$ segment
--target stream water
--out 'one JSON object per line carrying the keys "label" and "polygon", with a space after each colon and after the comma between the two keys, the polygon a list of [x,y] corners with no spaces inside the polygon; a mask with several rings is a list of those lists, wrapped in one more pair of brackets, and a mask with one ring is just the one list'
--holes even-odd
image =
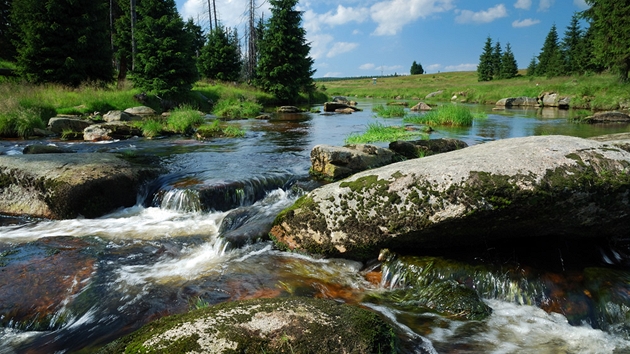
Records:
{"label": "stream water", "polygon": [[[0,141],[0,154],[20,154],[26,145],[36,143],[53,144],[84,152],[119,152],[154,155],[169,172],[143,189],[135,206],[114,211],[100,218],[53,221],[0,216],[0,310],[0,354],[93,352],[108,342],[160,317],[219,302],[262,297],[299,296],[330,298],[371,309],[382,314],[396,327],[407,353],[620,353],[630,351],[630,273],[625,254],[630,254],[624,245],[591,245],[563,247],[536,240],[522,248],[530,252],[515,259],[512,249],[470,250],[434,256],[457,260],[465,274],[466,264],[481,263],[489,268],[482,273],[468,273],[494,313],[484,321],[465,321],[389,304],[364,301],[364,294],[390,291],[392,274],[382,276],[378,261],[363,263],[341,259],[323,259],[279,251],[268,241],[257,241],[280,211],[290,205],[302,194],[320,185],[308,176],[310,149],[317,144],[342,145],[348,134],[364,132],[367,124],[376,120],[370,108],[381,101],[359,102],[363,112],[347,115],[293,114],[274,115],[269,121],[251,120],[231,122],[247,130],[246,138],[197,141],[184,138],[136,139],[103,143],[52,141]],[[511,110],[496,112],[485,106],[470,106],[472,110],[488,112],[488,118],[476,120],[471,128],[437,128],[430,138],[453,137],[472,145],[505,138],[549,134],[560,134],[585,137],[628,131],[628,125],[590,125],[570,123],[567,111]],[[400,119],[377,119],[386,124],[401,124]],[[536,255],[546,259],[536,263]]]}

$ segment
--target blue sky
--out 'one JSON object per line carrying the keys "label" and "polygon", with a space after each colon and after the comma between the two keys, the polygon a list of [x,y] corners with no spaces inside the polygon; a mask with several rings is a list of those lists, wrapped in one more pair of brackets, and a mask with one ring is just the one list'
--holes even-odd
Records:
{"label": "blue sky", "polygon": [[[407,74],[414,60],[423,66],[427,73],[475,70],[486,38],[490,36],[494,42],[499,41],[504,49],[509,41],[520,69],[526,68],[534,55],[538,55],[553,23],[558,27],[558,35],[562,38],[573,14],[588,8],[583,0],[509,0],[501,1],[423,0],[302,0],[298,4],[298,9],[303,12],[303,25],[307,32],[307,39],[311,44],[311,55],[315,61],[316,77],[335,77]],[[215,0],[219,20],[225,25],[238,28],[241,35],[245,34],[246,12],[249,0]],[[207,11],[207,0],[175,0],[183,19],[192,18],[204,28],[208,28]],[[269,4],[263,0],[256,0],[260,14],[269,19]]]}

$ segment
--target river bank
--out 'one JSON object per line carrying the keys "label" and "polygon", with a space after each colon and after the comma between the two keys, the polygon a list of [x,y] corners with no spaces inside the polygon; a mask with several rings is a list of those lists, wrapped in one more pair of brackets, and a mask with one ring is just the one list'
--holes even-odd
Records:
{"label": "river bank", "polygon": [[337,80],[331,79],[323,79],[316,82],[319,88],[332,95],[340,95],[349,97],[395,99],[411,101],[423,101],[434,104],[453,101],[467,103],[494,104],[501,99],[508,97],[536,97],[545,92],[555,92],[562,96],[571,97],[571,107],[595,110],[604,110],[627,109],[630,105],[630,94],[629,85],[620,83],[612,74],[604,74],[549,78],[524,76],[526,72],[520,71],[521,76],[512,79],[477,82],[477,72],[456,72],[379,78],[375,80],[371,78]]}

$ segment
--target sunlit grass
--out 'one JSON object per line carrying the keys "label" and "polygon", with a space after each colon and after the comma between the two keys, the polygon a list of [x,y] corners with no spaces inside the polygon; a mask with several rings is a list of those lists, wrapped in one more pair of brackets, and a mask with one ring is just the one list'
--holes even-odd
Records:
{"label": "sunlit grass", "polygon": [[196,109],[189,105],[184,105],[174,109],[170,115],[167,120],[167,125],[169,129],[176,133],[186,134],[188,135],[192,134],[194,129],[204,123],[204,119],[200,112]]}
{"label": "sunlit grass", "polygon": [[216,116],[230,118],[253,118],[259,115],[263,109],[262,105],[254,102],[248,101],[242,101],[232,98],[219,100],[214,108],[213,112]]}
{"label": "sunlit grass", "polygon": [[404,123],[421,124],[432,126],[471,126],[474,119],[474,115],[468,108],[454,104],[448,104],[423,114],[404,117]]}
{"label": "sunlit grass", "polygon": [[366,132],[362,134],[353,133],[345,139],[345,144],[358,144],[380,142],[390,142],[400,140],[408,140],[415,137],[420,136],[426,137],[426,134],[420,131],[411,131],[402,126],[388,126],[376,121],[375,123],[369,123]]}
{"label": "sunlit grass", "polygon": [[378,117],[387,118],[400,117],[404,117],[406,114],[404,107],[400,106],[390,106],[377,105],[373,106],[372,111],[376,113]]}

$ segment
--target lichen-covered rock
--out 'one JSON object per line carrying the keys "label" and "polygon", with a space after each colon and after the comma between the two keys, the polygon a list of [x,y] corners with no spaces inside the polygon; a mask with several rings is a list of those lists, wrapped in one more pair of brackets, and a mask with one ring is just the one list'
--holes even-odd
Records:
{"label": "lichen-covered rock", "polygon": [[404,249],[408,251],[425,247],[445,247],[478,244],[497,239],[553,236],[588,237],[613,237],[627,235],[630,230],[630,153],[614,145],[568,136],[536,136],[495,141],[447,153],[396,163],[383,167],[358,173],[340,182],[328,184],[307,194],[277,217],[270,234],[280,247],[333,256],[360,259],[375,258],[380,248]]}
{"label": "lichen-covered rock", "polygon": [[141,183],[158,176],[160,168],[137,165],[111,154],[105,153],[76,153],[71,154],[20,155],[0,156],[0,213],[11,215],[26,215],[54,219],[76,218],[79,214],[88,217],[98,217],[117,208],[133,206],[136,202],[137,193]]}
{"label": "lichen-covered rock", "polygon": [[147,106],[139,106],[137,107],[133,107],[125,109],[124,112],[132,116],[142,116],[140,117],[147,116],[152,116],[157,114],[157,112],[153,109]]}
{"label": "lichen-covered rock", "polygon": [[424,157],[440,153],[443,153],[467,147],[469,145],[463,141],[455,139],[446,138],[444,139],[416,140],[417,141],[397,141],[389,143],[389,149],[409,159],[413,158]]}
{"label": "lichen-covered rock", "polygon": [[231,353],[396,353],[396,341],[392,328],[375,313],[353,306],[341,304],[331,300],[292,297],[277,299],[261,299],[248,301],[224,303],[185,314],[166,317],[151,323],[128,336],[113,343],[102,349],[99,353],[207,353],[211,354]]}
{"label": "lichen-covered rock", "polygon": [[356,145],[348,145],[343,147],[326,145],[317,145],[311,151],[311,173],[324,179],[337,180],[367,169],[386,165],[396,161],[396,154],[391,150],[367,144],[358,144]]}

